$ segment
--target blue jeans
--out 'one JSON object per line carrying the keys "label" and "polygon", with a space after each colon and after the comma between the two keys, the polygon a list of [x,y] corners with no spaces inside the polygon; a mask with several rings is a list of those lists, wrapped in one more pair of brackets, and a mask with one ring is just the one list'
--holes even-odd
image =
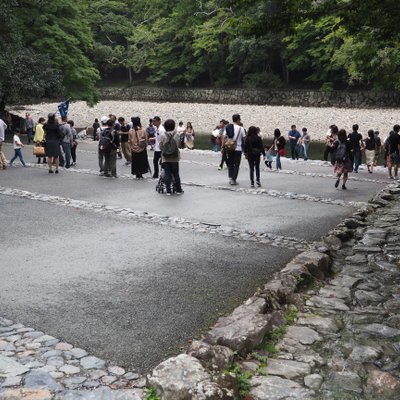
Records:
{"label": "blue jeans", "polygon": [[33,129],[32,128],[28,128],[27,131],[28,140],[28,144],[29,144],[33,141],[34,133]]}
{"label": "blue jeans", "polygon": [[213,147],[212,151],[213,150],[215,152],[219,152],[221,149],[220,145],[218,144],[214,144]]}
{"label": "blue jeans", "polygon": [[276,154],[276,169],[282,169],[281,163],[280,159],[281,157],[278,151]]}
{"label": "blue jeans", "polygon": [[295,140],[293,140],[291,141],[290,142],[291,156],[293,160],[298,159],[299,157],[299,153],[297,145],[298,144],[293,141]]}
{"label": "blue jeans", "polygon": [[308,155],[309,143],[302,143],[303,151],[304,160],[308,160]]}
{"label": "blue jeans", "polygon": [[26,165],[22,155],[21,149],[14,149],[14,155],[12,159],[10,160],[9,165],[11,167],[13,162],[14,162],[16,158],[19,158],[20,161],[25,168]]}
{"label": "blue jeans", "polygon": [[361,164],[361,151],[360,149],[356,149],[355,151],[354,149],[354,171],[357,172],[359,167]]}
{"label": "blue jeans", "polygon": [[70,143],[62,142],[62,147],[64,152],[65,158],[65,166],[66,168],[70,168],[71,154],[71,145]]}
{"label": "blue jeans", "polygon": [[172,176],[174,178],[176,191],[178,192],[182,192],[181,183],[179,173],[179,163],[177,162],[165,162],[161,165],[165,172],[165,186],[166,184],[167,193],[171,193]]}

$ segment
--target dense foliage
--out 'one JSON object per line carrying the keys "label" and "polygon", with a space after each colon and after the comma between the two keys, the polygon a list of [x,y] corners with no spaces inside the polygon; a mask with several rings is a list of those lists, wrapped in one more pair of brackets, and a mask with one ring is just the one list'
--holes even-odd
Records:
{"label": "dense foliage", "polygon": [[328,90],[352,86],[400,91],[400,2],[396,0],[59,0],[55,1],[33,0],[3,0],[0,15],[0,93],[2,102],[13,101],[19,96],[38,97],[54,93],[84,99],[91,103],[97,100],[96,82],[100,79],[180,86],[247,87],[313,86]]}

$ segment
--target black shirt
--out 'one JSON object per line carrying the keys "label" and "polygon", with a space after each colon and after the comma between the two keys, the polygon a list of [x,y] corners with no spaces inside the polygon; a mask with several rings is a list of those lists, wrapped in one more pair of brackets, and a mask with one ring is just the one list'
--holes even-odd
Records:
{"label": "black shirt", "polygon": [[398,147],[400,143],[400,135],[392,131],[390,134],[389,138],[387,140],[388,145],[390,154],[394,153],[399,154],[399,149]]}
{"label": "black shirt", "polygon": [[129,134],[128,134],[130,129],[129,125],[124,125],[126,126],[120,126],[120,130],[122,133],[120,135],[120,141],[121,143],[125,143],[128,142],[129,138]]}
{"label": "black shirt", "polygon": [[353,131],[352,133],[348,135],[348,138],[350,142],[351,146],[353,150],[360,150],[360,142],[362,139],[362,135],[356,131]]}

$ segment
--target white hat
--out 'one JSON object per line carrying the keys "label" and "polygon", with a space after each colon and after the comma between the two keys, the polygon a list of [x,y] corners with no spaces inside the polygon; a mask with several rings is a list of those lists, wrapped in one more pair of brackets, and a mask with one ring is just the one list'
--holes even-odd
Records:
{"label": "white hat", "polygon": [[110,118],[106,116],[102,116],[101,118],[101,122],[102,124],[106,124],[109,119]]}

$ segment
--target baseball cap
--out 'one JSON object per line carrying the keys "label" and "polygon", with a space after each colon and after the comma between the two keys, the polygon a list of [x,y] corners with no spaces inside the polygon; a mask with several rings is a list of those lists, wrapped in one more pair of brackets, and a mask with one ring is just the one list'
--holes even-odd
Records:
{"label": "baseball cap", "polygon": [[109,119],[109,117],[107,116],[102,116],[101,119],[101,123],[106,124]]}

